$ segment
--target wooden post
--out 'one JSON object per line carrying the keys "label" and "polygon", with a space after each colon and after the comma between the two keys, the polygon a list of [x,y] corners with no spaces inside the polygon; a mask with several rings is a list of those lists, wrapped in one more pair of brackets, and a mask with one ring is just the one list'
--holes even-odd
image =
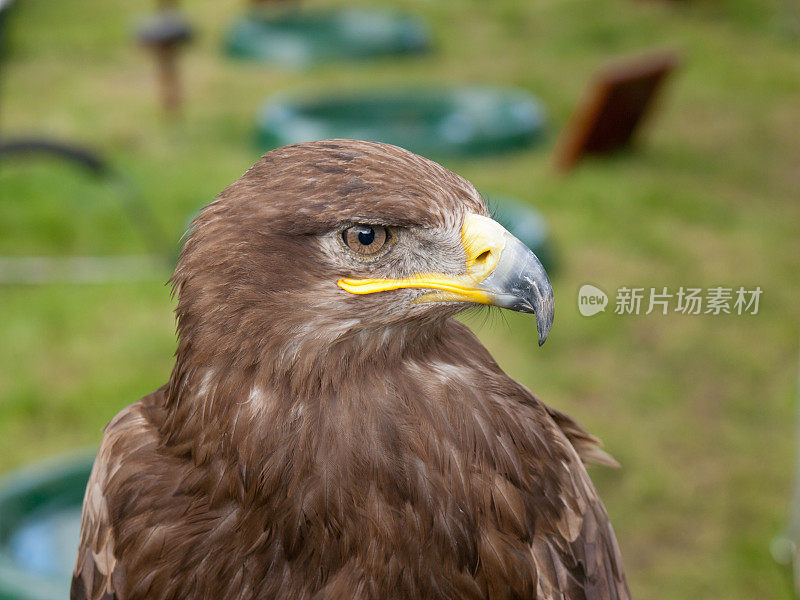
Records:
{"label": "wooden post", "polygon": [[162,47],[155,48],[158,74],[159,86],[162,105],[167,112],[177,112],[182,104],[182,94],[177,62],[177,48],[173,47]]}
{"label": "wooden post", "polygon": [[156,60],[157,76],[162,106],[167,113],[174,113],[178,111],[182,102],[180,79],[177,61],[180,48],[191,39],[192,33],[189,25],[175,10],[167,10],[158,13],[142,25],[138,32],[138,40],[141,45],[153,51]]}

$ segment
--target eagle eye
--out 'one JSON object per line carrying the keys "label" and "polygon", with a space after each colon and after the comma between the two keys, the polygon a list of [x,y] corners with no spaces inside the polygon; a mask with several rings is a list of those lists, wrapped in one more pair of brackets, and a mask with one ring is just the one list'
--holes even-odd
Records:
{"label": "eagle eye", "polygon": [[386,244],[390,236],[388,229],[384,226],[374,225],[361,224],[348,227],[342,233],[342,238],[347,247],[359,254],[367,256],[377,254]]}

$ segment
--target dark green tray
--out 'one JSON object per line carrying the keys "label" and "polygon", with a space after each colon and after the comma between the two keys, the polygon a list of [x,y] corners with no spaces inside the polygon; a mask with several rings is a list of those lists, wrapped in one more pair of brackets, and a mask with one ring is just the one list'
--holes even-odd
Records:
{"label": "dark green tray", "polygon": [[76,556],[83,499],[95,452],[83,452],[37,464],[14,473],[0,480],[0,600],[63,600],[68,598],[72,570]]}
{"label": "dark green tray", "polygon": [[235,22],[225,36],[225,52],[234,57],[261,61],[292,67],[304,67],[323,61],[347,59],[364,59],[372,57],[423,53],[431,47],[429,30],[423,22],[416,18],[398,13],[379,10],[353,9],[314,11],[268,7],[260,10],[255,10]]}
{"label": "dark green tray", "polygon": [[514,89],[482,87],[462,87],[450,89],[410,89],[329,96],[310,99],[287,98],[270,101],[262,108],[257,121],[257,137],[260,148],[265,150],[293,143],[332,138],[359,139],[391,143],[435,159],[463,156],[478,156],[530,146],[543,138],[545,127],[544,111],[537,99],[527,92]]}

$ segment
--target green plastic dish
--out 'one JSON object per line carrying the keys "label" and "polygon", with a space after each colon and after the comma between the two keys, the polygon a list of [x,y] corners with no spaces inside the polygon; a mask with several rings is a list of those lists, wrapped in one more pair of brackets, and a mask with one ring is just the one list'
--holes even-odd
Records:
{"label": "green plastic dish", "polygon": [[0,480],[0,600],[62,600],[69,597],[72,569],[75,561],[78,544],[82,503],[95,452],[82,452],[41,463],[28,467]]}
{"label": "green plastic dish", "polygon": [[397,13],[378,10],[354,9],[313,11],[267,8],[253,11],[234,23],[226,35],[224,44],[226,52],[232,57],[261,61],[296,68],[330,60],[357,59],[394,55],[415,54],[427,51],[431,45],[429,29],[417,18]]}
{"label": "green plastic dish", "polygon": [[372,140],[394,144],[432,158],[442,158],[485,155],[529,146],[543,139],[545,127],[544,111],[539,101],[529,93],[513,89],[478,87],[465,87],[445,90],[423,88],[332,96],[310,99],[287,98],[270,101],[261,110],[257,120],[257,140],[260,148],[266,150],[293,143],[334,138]]}

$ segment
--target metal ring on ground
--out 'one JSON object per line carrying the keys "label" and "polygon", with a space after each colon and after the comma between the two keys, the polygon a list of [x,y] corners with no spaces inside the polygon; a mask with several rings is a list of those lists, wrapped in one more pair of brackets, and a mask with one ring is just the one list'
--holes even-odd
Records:
{"label": "metal ring on ground", "polygon": [[122,281],[163,278],[164,274],[158,264],[171,265],[178,251],[170,243],[136,185],[122,173],[114,169],[96,152],[84,146],[47,139],[25,138],[0,142],[0,162],[21,158],[54,158],[82,168],[98,180],[108,185],[112,196],[118,200],[119,206],[137,229],[150,254],[131,256],[94,256],[16,257],[0,256],[0,284],[42,284],[54,282],[95,283],[109,281]]}

